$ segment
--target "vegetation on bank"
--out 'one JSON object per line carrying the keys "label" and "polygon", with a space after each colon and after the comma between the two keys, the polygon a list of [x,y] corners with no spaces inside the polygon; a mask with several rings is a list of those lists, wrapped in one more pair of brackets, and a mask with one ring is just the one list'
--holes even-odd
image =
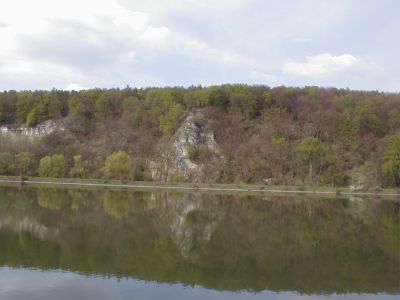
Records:
{"label": "vegetation on bank", "polygon": [[[209,123],[224,160],[220,168],[216,183],[239,183],[285,185],[303,185],[341,187],[352,185],[361,189],[385,187],[400,187],[400,95],[375,92],[361,92],[330,88],[326,89],[311,87],[297,88],[237,85],[207,87],[126,89],[92,90],[76,92],[56,91],[9,91],[0,93],[0,126],[17,127],[23,124],[34,126],[48,120],[58,120],[64,129],[39,138],[17,138],[7,135],[0,135],[0,175],[112,179],[146,181],[151,180],[151,163],[168,143],[188,113],[192,111],[202,111],[209,117]],[[188,153],[191,160],[200,161],[198,150],[189,148]],[[175,178],[184,178],[178,174]]]}
{"label": "vegetation on bank", "polygon": [[0,175],[0,186],[15,186],[15,184],[39,187],[66,189],[66,187],[74,189],[97,189],[101,188],[108,189],[134,188],[135,190],[150,191],[148,190],[156,191],[161,189],[179,192],[186,192],[188,189],[200,192],[213,192],[227,194],[241,192],[241,194],[258,195],[261,193],[276,194],[282,194],[313,195],[332,197],[333,194],[336,197],[346,197],[350,195],[368,197],[400,197],[400,188],[365,189],[361,190],[355,190],[348,187],[310,186],[304,185],[294,186],[274,185],[239,183],[201,183],[179,182],[135,181],[108,179],[68,178],[40,177],[28,176],[24,177],[16,176],[8,176]]}

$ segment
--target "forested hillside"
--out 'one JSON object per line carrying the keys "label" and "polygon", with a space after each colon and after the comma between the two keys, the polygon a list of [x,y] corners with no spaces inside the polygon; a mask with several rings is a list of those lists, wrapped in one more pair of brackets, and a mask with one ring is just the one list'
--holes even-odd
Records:
{"label": "forested hillside", "polygon": [[[294,185],[308,184],[338,186],[354,185],[361,188],[400,187],[400,94],[394,94],[308,87],[296,88],[237,85],[224,85],[211,87],[126,89],[90,90],[76,92],[56,91],[9,91],[0,93],[0,175],[36,175],[53,177],[108,178],[132,180],[152,180],[152,163],[163,155],[163,147],[168,147],[177,131],[190,113],[200,113],[207,118],[207,131],[211,132],[221,156],[217,176],[201,181],[264,183]],[[58,129],[48,134],[33,136],[18,134],[24,126],[33,127],[51,119]],[[189,144],[187,153],[195,165],[207,165],[208,155],[199,148]],[[167,180],[189,180],[178,172]]]}

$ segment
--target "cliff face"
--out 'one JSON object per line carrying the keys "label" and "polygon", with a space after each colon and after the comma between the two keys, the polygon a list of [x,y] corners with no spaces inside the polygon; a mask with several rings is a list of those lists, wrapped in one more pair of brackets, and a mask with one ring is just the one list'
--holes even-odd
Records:
{"label": "cliff face", "polygon": [[49,120],[38,125],[34,127],[29,127],[25,125],[15,127],[11,126],[0,126],[0,134],[4,136],[11,137],[26,137],[30,139],[33,139],[38,137],[42,137],[48,135],[57,130],[65,130],[61,123],[54,120]]}
{"label": "cliff face", "polygon": [[208,125],[208,119],[203,113],[199,112],[190,113],[182,123],[180,127],[175,134],[168,140],[160,142],[157,152],[155,160],[150,163],[151,171],[153,179],[163,181],[161,180],[173,181],[179,179],[183,179],[193,182],[198,182],[215,181],[219,175],[219,167],[223,160],[213,134]]}

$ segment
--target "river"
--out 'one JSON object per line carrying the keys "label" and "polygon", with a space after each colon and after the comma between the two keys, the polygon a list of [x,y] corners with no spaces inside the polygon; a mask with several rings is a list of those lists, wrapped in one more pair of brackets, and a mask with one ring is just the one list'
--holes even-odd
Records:
{"label": "river", "polygon": [[400,228],[399,221],[400,201],[375,198],[355,198],[303,195],[254,195],[200,192],[113,190],[109,189],[49,188],[2,186],[0,190],[0,300],[47,299],[294,299],[398,299],[400,292]]}

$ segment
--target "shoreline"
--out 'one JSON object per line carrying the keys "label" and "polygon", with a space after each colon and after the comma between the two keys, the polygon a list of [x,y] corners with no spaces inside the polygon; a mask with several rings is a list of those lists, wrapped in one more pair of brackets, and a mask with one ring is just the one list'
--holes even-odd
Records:
{"label": "shoreline", "polygon": [[348,188],[338,189],[323,187],[312,187],[280,186],[264,186],[252,185],[240,186],[240,184],[201,184],[181,183],[137,182],[123,182],[115,180],[113,181],[104,181],[85,179],[79,179],[31,178],[27,180],[22,180],[18,178],[8,178],[4,177],[0,179],[0,184],[38,185],[72,186],[79,187],[92,187],[136,189],[151,189],[172,190],[195,191],[226,192],[237,192],[241,193],[245,192],[264,193],[300,194],[332,195],[343,196],[367,196],[390,197],[400,197],[400,192],[394,191],[367,192],[359,191],[350,191]]}

